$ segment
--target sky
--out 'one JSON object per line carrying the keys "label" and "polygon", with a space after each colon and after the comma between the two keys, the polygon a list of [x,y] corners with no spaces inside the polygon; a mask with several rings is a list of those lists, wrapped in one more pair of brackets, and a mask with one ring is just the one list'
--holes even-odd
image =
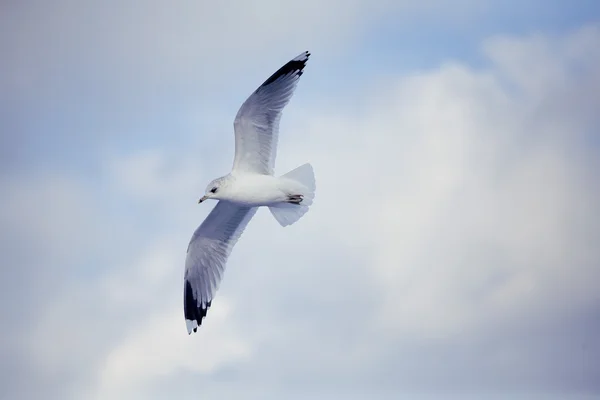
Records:
{"label": "sky", "polygon": [[[568,2],[443,0],[257,1],[27,1],[4,1],[0,6],[0,225],[0,399],[161,399],[165,398],[264,399],[565,399],[584,400],[600,398],[600,133],[600,4],[591,0]],[[276,171],[278,176],[308,161],[313,165],[318,186],[310,211],[292,226],[281,228],[267,210],[258,211],[233,251],[211,309],[198,332],[188,336],[183,315],[183,272],[187,243],[214,203],[196,204],[209,181],[230,171],[233,159],[233,117],[246,97],[281,65],[307,49],[313,54],[281,121]]]}

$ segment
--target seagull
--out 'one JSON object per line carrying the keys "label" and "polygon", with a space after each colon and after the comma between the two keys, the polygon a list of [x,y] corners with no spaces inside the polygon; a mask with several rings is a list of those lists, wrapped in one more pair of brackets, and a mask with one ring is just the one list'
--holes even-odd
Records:
{"label": "seagull", "polygon": [[241,106],[234,120],[235,154],[231,172],[210,182],[198,203],[208,200],[218,200],[217,204],[193,234],[187,249],[184,278],[184,314],[188,333],[196,332],[211,305],[223,275],[227,260],[234,246],[259,207],[266,206],[280,225],[285,227],[298,221],[308,210],[313,201],[315,193],[315,180],[312,165],[306,163],[281,176],[274,176],[274,166],[277,148],[279,124],[283,109],[290,101],[310,55],[307,50],[282,66],[251,94]]}

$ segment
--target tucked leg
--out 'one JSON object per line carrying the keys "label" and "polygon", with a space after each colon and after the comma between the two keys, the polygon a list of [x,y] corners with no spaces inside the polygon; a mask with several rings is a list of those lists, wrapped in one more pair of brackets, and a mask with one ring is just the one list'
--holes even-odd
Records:
{"label": "tucked leg", "polygon": [[299,194],[295,194],[293,195],[288,195],[288,197],[286,201],[288,203],[295,204],[299,204],[301,203],[303,199],[303,195]]}

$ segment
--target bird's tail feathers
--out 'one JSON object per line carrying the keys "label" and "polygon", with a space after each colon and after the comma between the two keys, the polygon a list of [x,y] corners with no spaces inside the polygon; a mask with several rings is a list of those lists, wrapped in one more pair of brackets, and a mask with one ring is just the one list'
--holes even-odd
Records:
{"label": "bird's tail feathers", "polygon": [[[316,186],[314,174],[312,166],[308,163],[306,163],[281,176],[294,181],[298,184],[300,193],[293,193],[289,203],[283,202],[269,207],[269,209],[281,226],[287,226],[293,224],[303,216],[308,210],[313,201],[315,194]],[[301,196],[301,201],[297,202],[296,194]]]}

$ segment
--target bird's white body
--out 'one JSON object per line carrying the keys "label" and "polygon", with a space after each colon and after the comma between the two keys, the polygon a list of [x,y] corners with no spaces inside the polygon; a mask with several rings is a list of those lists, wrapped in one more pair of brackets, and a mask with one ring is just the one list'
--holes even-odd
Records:
{"label": "bird's white body", "polygon": [[227,175],[224,186],[220,188],[218,194],[215,198],[232,202],[242,206],[256,207],[261,206],[269,206],[284,201],[287,197],[281,186],[280,178],[270,175],[247,173],[235,173]]}
{"label": "bird's white body", "polygon": [[186,257],[184,281],[184,313],[188,333],[196,331],[210,307],[225,268],[226,262],[233,247],[259,207],[267,207],[280,225],[287,226],[296,222],[307,212],[314,199],[315,181],[312,165],[306,163],[281,176],[274,176],[274,166],[277,147],[279,123],[283,109],[290,99],[311,53],[303,52],[283,66],[258,87],[240,108],[234,121],[235,141],[235,156],[232,170],[229,174],[211,181],[199,203],[209,200],[218,200],[217,204],[194,233],[189,243]]}
{"label": "bird's white body", "polygon": [[298,181],[283,176],[277,177],[272,175],[238,172],[234,172],[224,177],[218,192],[213,198],[215,199],[228,201],[241,206],[251,207],[272,206],[287,202],[289,196],[296,194],[304,194],[308,189]]}

